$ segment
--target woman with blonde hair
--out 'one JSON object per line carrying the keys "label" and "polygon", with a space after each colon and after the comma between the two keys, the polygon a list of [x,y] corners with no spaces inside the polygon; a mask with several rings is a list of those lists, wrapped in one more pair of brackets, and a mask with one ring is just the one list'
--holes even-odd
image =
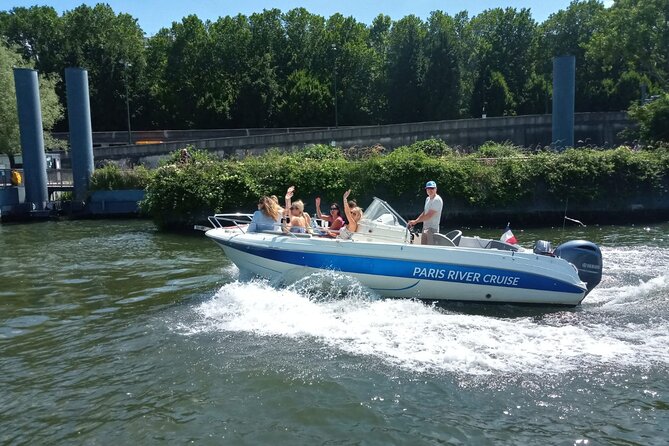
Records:
{"label": "woman with blonde hair", "polygon": [[278,197],[275,195],[270,195],[269,198],[270,198],[277,204],[280,214],[282,214],[284,213],[284,209],[280,206]]}
{"label": "woman with blonde hair", "polygon": [[358,230],[358,223],[363,217],[363,209],[357,206],[351,207],[348,201],[348,197],[351,191],[350,189],[344,193],[343,197],[344,209],[348,222],[346,225],[341,228],[337,237],[339,239],[347,240],[351,239],[353,234]]}
{"label": "woman with blonde hair", "polygon": [[249,232],[257,232],[276,230],[280,224],[280,212],[278,204],[273,200],[266,196],[262,196],[258,202],[258,210],[253,215],[251,223],[248,229]]}
{"label": "woman with blonde hair", "polygon": [[285,204],[284,215],[287,219],[286,226],[290,232],[297,233],[306,233],[310,223],[310,218],[304,211],[304,205],[302,201],[298,200],[294,202],[291,202],[295,187],[294,186],[290,186],[287,191],[285,197]]}

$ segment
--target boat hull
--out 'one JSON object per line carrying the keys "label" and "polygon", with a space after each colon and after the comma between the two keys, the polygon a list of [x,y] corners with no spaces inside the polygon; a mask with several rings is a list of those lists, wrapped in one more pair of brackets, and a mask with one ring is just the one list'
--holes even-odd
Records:
{"label": "boat hull", "polygon": [[380,296],[390,297],[483,302],[563,305],[579,305],[587,292],[574,267],[562,259],[527,253],[451,247],[416,246],[407,244],[363,242],[294,237],[268,234],[239,234],[213,229],[206,234],[220,245],[229,259],[238,266],[243,274],[253,274],[276,282],[291,283],[310,275],[328,270],[350,276]]}

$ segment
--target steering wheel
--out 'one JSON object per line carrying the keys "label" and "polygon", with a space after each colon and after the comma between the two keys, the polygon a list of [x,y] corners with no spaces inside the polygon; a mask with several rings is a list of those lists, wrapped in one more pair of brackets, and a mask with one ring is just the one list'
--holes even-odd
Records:
{"label": "steering wheel", "polygon": [[415,226],[410,226],[407,224],[404,243],[407,243],[407,239],[410,235],[409,243],[412,244],[416,236],[419,232],[416,228]]}

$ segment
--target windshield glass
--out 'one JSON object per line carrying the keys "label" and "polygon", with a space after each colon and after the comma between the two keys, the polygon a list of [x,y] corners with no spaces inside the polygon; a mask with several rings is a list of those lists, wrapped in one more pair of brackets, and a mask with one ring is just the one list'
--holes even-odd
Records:
{"label": "windshield glass", "polygon": [[396,226],[406,227],[407,225],[406,221],[386,202],[375,197],[373,201],[370,205],[364,212],[364,219],[389,225]]}

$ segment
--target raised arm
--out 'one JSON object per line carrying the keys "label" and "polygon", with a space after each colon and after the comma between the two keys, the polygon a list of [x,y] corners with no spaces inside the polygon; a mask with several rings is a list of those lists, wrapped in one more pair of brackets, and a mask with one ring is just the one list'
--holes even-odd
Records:
{"label": "raised arm", "polygon": [[315,202],[316,212],[319,219],[323,219],[323,215],[321,212],[320,207],[321,201],[320,197],[316,197],[315,200]]}
{"label": "raised arm", "polygon": [[352,233],[357,231],[357,222],[354,218],[350,207],[348,203],[348,198],[350,194],[351,190],[349,189],[344,193],[343,198],[343,204],[346,217],[350,226],[349,231],[350,229]]}
{"label": "raised arm", "polygon": [[290,216],[290,211],[291,203],[292,195],[293,197],[295,187],[294,186],[290,186],[287,190],[285,197],[285,201],[284,216]]}

